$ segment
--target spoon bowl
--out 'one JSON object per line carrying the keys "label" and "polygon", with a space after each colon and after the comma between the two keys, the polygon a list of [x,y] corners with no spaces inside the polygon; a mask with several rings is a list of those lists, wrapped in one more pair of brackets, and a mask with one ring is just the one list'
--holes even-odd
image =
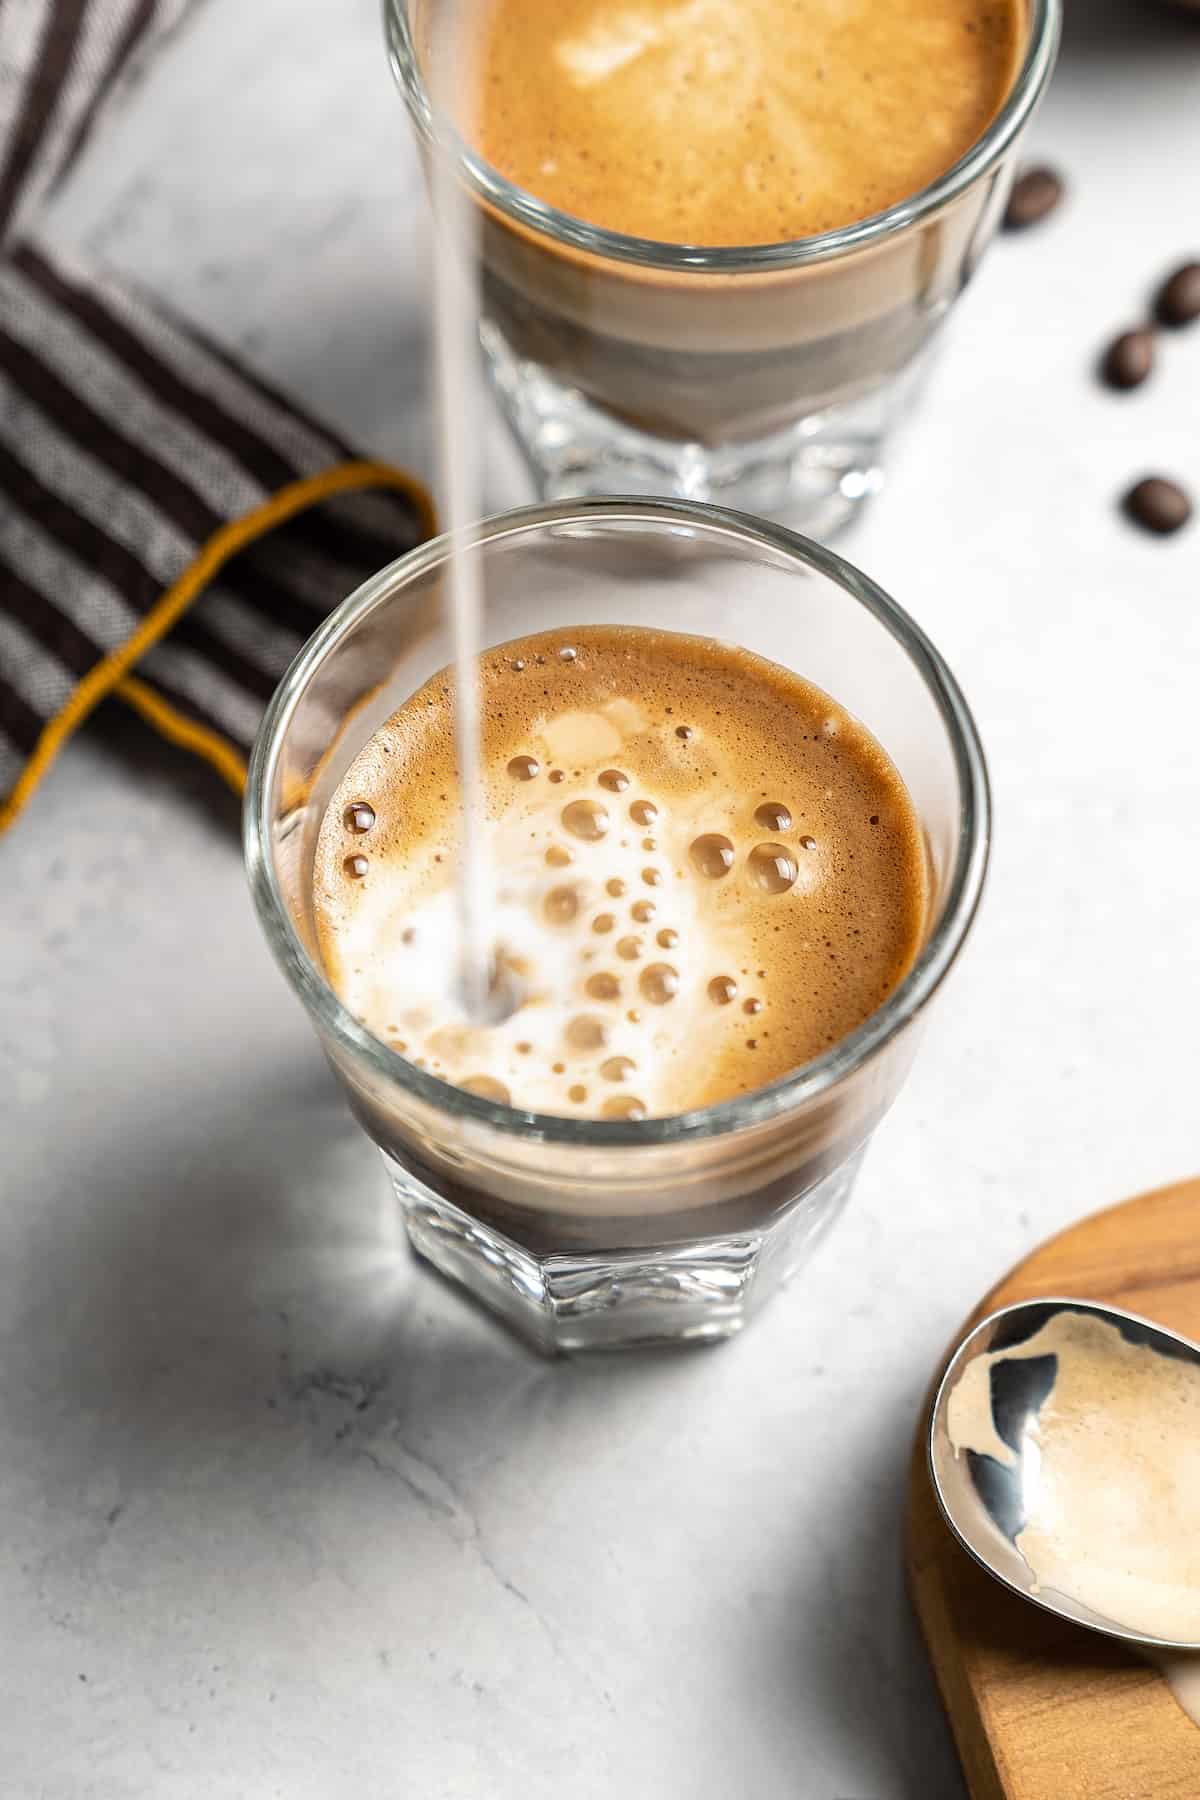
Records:
{"label": "spoon bowl", "polygon": [[[988,1316],[965,1337],[952,1356],[939,1385],[930,1416],[928,1455],[933,1489],[944,1518],[961,1544],[988,1572],[1031,1603],[1088,1628],[1137,1645],[1171,1650],[1200,1649],[1200,1639],[1158,1636],[1133,1628],[1056,1588],[1040,1587],[1016,1540],[1024,1528],[1042,1471],[1038,1417],[1055,1387],[1059,1362],[1055,1353],[1041,1354],[1030,1344],[1063,1314],[1083,1315],[1116,1329],[1125,1343],[1164,1358],[1164,1382],[1178,1379],[1180,1361],[1192,1365],[1200,1375],[1200,1346],[1137,1315],[1084,1300],[1053,1298],[1010,1305]],[[1096,1486],[1114,1478],[1117,1470],[1099,1457],[1094,1472]],[[971,1442],[964,1442],[962,1424],[971,1405]]]}

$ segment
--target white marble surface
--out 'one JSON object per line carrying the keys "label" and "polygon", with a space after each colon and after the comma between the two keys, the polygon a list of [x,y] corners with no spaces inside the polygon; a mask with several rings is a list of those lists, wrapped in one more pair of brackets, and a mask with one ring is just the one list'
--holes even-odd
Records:
{"label": "white marble surface", "polygon": [[[852,1208],[813,1266],[740,1342],[712,1353],[550,1366],[535,1360],[398,1252],[381,1168],[350,1122],[250,919],[226,796],[129,724],[100,719],[65,754],[0,858],[0,1608],[6,1652],[0,1711],[4,1800],[238,1800],[401,1797],[961,1800],[964,1790],[904,1597],[900,1531],[906,1443],[933,1360],[977,1294],[1041,1236],[1093,1207],[1200,1168],[1196,1073],[1200,530],[1169,544],[1134,535],[1113,514],[1112,495],[1147,466],[1177,471],[1200,491],[1200,333],[1169,343],[1162,379],[1121,400],[1091,382],[1092,350],[1140,308],[1153,276],[1197,243],[1200,32],[1134,1],[1071,0],[1066,55],[1032,140],[1073,178],[1070,205],[1038,234],[998,243],[958,317],[889,489],[847,548],[921,618],[963,679],[991,754],[999,822],[990,892],[973,944],[935,1017],[913,1081],[877,1140]],[[423,201],[400,107],[389,89],[373,0],[205,0],[57,207],[55,231],[144,279],[371,447],[428,466]],[[496,426],[489,444],[495,502],[520,496],[515,462]]]}

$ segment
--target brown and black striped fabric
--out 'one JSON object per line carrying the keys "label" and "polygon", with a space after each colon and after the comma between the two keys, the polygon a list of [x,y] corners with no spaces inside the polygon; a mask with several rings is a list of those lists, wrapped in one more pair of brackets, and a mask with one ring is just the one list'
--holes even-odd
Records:
{"label": "brown and black striped fabric", "polygon": [[[355,460],[339,439],[210,343],[127,286],[8,231],[0,261],[0,828],[14,817],[61,742],[105,693],[114,693],[237,781],[266,700],[292,657],[328,610],[373,570],[421,540],[432,529],[428,501],[419,486],[384,465]],[[0,218],[24,223],[88,138],[130,52],[179,18],[185,0],[0,0]]]}

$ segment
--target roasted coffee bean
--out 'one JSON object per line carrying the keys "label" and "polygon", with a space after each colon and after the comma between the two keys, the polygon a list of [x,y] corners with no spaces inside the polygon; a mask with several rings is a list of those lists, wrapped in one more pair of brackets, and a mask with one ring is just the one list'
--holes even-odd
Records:
{"label": "roasted coffee bean", "polygon": [[1178,484],[1163,477],[1154,476],[1143,479],[1130,488],[1123,499],[1124,510],[1131,519],[1145,529],[1156,534],[1165,535],[1175,532],[1187,523],[1192,513],[1192,504],[1188,495]]}
{"label": "roasted coffee bean", "polygon": [[1005,230],[1021,230],[1039,222],[1056,207],[1063,195],[1064,185],[1057,173],[1047,167],[1037,167],[1028,170],[1018,177],[1011,192],[1003,220]]}
{"label": "roasted coffee bean", "polygon": [[1110,387],[1126,390],[1139,386],[1153,370],[1155,352],[1154,335],[1150,328],[1140,327],[1121,333],[1109,346],[1102,359],[1101,372],[1104,380]]}
{"label": "roasted coffee bean", "polygon": [[1163,283],[1155,297],[1155,313],[1160,322],[1171,327],[1180,327],[1191,323],[1200,317],[1200,262],[1190,262],[1178,267]]}

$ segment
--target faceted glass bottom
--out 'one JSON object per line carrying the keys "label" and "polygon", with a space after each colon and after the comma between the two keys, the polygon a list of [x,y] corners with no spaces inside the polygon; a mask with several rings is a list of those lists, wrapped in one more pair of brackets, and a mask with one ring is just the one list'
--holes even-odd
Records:
{"label": "faceted glass bottom", "polygon": [[383,1154],[414,1250],[544,1354],[716,1341],[735,1335],[803,1262],[839,1214],[849,1195],[863,1155],[863,1147],[759,1229],[656,1248],[568,1251],[533,1250],[467,1214],[415,1177],[387,1152]]}
{"label": "faceted glass bottom", "polygon": [[826,408],[767,438],[717,447],[662,438],[640,431],[596,407],[579,391],[554,380],[540,365],[515,357],[496,327],[485,324],[481,333],[497,398],[546,500],[617,494],[680,497],[775,518],[806,535],[823,540],[845,527],[883,486],[882,446],[891,423],[907,404],[915,372],[911,369],[859,399]]}

